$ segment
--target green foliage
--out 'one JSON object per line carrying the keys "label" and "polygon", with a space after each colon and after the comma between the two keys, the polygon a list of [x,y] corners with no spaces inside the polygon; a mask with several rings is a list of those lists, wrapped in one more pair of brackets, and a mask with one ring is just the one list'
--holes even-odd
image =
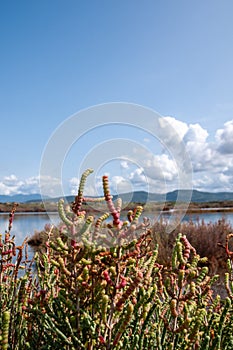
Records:
{"label": "green foliage", "polygon": [[[152,250],[152,233],[147,221],[138,222],[143,209],[139,206],[128,213],[127,220],[122,221],[120,200],[114,205],[110,194],[107,177],[103,177],[104,198],[107,204],[107,211],[96,221],[82,210],[83,190],[86,178],[92,172],[88,170],[82,177],[79,192],[71,208],[65,207],[63,202],[59,201],[59,213],[63,223],[58,227],[52,227],[43,234],[45,241],[40,252],[35,254],[36,271],[31,268],[32,262],[28,261],[25,241],[21,247],[15,247],[14,238],[10,234],[15,208],[11,211],[8,230],[0,242],[0,349],[49,349],[128,350],[156,349],[160,350],[223,349],[233,349],[232,325],[233,319],[233,274],[232,261],[233,253],[229,250],[228,241],[224,247],[228,255],[228,272],[225,277],[228,296],[225,300],[213,295],[213,286],[219,276],[210,276],[206,262],[196,251],[185,235],[179,233],[175,239],[171,255],[171,264],[163,265],[157,262],[160,247],[156,244]],[[112,223],[104,222],[112,215]]]}
{"label": "green foliage", "polygon": [[27,265],[27,248],[25,251],[25,258],[23,261],[23,251],[25,244],[25,240],[21,246],[16,247],[14,241],[14,237],[11,237],[11,229],[15,211],[16,209],[16,205],[14,205],[9,216],[9,222],[8,231],[6,231],[4,235],[0,235],[0,307],[1,311],[0,320],[0,341],[1,349],[9,349],[7,348],[18,349],[23,348],[23,344],[26,343],[26,339],[30,325],[28,323],[25,317],[24,309],[28,303],[31,292],[31,287],[33,283],[33,278],[31,274],[31,269],[30,265]]}

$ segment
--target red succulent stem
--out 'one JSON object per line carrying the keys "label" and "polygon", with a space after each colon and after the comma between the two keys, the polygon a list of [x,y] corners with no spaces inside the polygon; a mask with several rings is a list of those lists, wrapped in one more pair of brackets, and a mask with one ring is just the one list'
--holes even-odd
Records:
{"label": "red succulent stem", "polygon": [[114,285],[113,281],[111,279],[107,270],[106,269],[103,273],[103,275],[107,283],[112,286]]}
{"label": "red succulent stem", "polygon": [[8,233],[10,233],[12,226],[15,212],[18,205],[17,203],[14,203],[13,207],[9,215],[9,220],[8,229]]}
{"label": "red succulent stem", "polygon": [[129,297],[142,281],[143,276],[141,272],[138,272],[138,273],[132,282],[116,304],[116,309],[119,311],[121,311],[125,302]]}

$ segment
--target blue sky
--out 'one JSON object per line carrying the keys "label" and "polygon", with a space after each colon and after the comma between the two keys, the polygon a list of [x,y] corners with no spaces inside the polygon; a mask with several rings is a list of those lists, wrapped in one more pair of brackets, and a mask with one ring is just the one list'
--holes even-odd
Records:
{"label": "blue sky", "polygon": [[[0,91],[1,138],[0,194],[31,193],[39,191],[38,179],[42,154],[54,130],[69,117],[81,110],[99,104],[113,102],[126,102],[138,104],[152,109],[168,119],[180,135],[192,161],[193,171],[193,187],[201,190],[216,191],[224,190],[233,191],[233,80],[233,23],[232,19],[233,5],[232,0],[189,0],[155,0],[97,1],[61,0],[19,1],[13,0],[0,2],[0,74],[1,78]],[[126,163],[124,159],[117,161],[106,159],[95,178],[98,183],[102,171],[109,174],[114,189],[127,190],[128,186],[138,189],[145,188],[145,174],[153,192],[175,189],[177,174],[174,163],[169,155],[147,135],[133,128],[119,127],[107,129],[79,139],[64,161],[64,193],[74,193],[80,177],[77,170],[88,152],[106,140],[127,137],[139,144],[150,148],[150,155],[145,161],[145,154],[137,151],[137,162]],[[150,174],[158,171],[158,163],[162,173],[161,177],[151,179]],[[50,187],[58,180],[51,177]],[[88,189],[92,194],[91,184]]]}

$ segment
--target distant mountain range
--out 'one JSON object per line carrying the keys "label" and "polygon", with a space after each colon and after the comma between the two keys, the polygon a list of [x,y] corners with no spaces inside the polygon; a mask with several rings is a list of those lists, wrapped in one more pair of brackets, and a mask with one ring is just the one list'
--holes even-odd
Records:
{"label": "distant mountain range", "polygon": [[0,195],[0,201],[1,203],[14,202],[20,203],[31,202],[35,202],[42,201],[42,199],[40,194],[18,194],[16,195]]}
{"label": "distant mountain range", "polygon": [[[150,193],[143,191],[139,191],[131,193],[124,193],[118,196],[118,195],[113,196],[114,201],[118,197],[122,198],[123,202],[134,202],[138,203],[155,202],[163,202],[165,201],[172,202],[176,201],[179,193],[179,201],[187,201],[187,198],[189,198],[189,190],[175,190],[166,194]],[[218,193],[210,192],[205,192],[194,190],[193,189],[191,198],[191,202],[210,202],[229,201],[233,201],[233,192],[216,192]],[[30,194],[26,195],[20,194],[11,196],[7,195],[0,195],[0,203],[14,202],[23,203],[39,202],[43,200],[42,199],[40,194]],[[56,202],[61,198],[53,198],[47,197],[46,200],[50,202]],[[67,201],[71,202],[74,200],[75,196],[66,196]]]}

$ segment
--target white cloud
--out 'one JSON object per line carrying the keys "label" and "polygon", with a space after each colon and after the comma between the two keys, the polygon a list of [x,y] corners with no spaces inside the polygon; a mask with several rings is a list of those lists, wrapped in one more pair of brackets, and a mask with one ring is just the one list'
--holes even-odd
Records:
{"label": "white cloud", "polygon": [[144,169],[142,168],[137,168],[136,170],[130,173],[129,177],[130,181],[131,181],[136,184],[146,184],[147,182],[147,177],[145,176]]}
{"label": "white cloud", "polygon": [[188,129],[188,125],[185,123],[176,119],[176,118],[169,116],[167,116],[162,119],[164,119],[173,127],[178,134],[181,139],[183,139],[184,135],[187,133]]}
{"label": "white cloud", "polygon": [[217,144],[217,148],[220,153],[225,154],[233,154],[233,120],[232,120],[225,123],[223,129],[221,129],[217,130],[215,137],[216,137]]}
{"label": "white cloud", "polygon": [[190,124],[190,125],[187,130],[183,137],[183,141],[186,143],[190,142],[205,143],[207,138],[209,134],[208,134],[207,130],[203,129],[199,124]]}
{"label": "white cloud", "polygon": [[39,179],[39,191],[40,193],[40,190],[43,195],[47,195],[53,197],[55,197],[63,195],[62,188],[61,180],[58,178],[50,176],[41,176]]}
{"label": "white cloud", "polygon": [[[172,117],[166,117],[165,120],[170,123],[179,135],[190,158],[193,169],[193,187],[200,190],[227,191],[233,191],[233,157],[233,121],[226,122],[222,129],[217,130],[215,137],[216,143],[209,141],[209,132],[199,124],[188,124],[180,121]],[[134,161],[141,166],[145,174],[146,180],[141,176],[138,171],[130,175],[131,182],[139,184],[141,180],[141,186],[149,184],[153,192],[157,192],[156,187],[162,192],[164,188],[169,189],[173,189],[177,186],[183,186],[179,184],[178,171],[179,159],[173,159],[171,155],[165,150],[163,154],[152,154],[141,149],[136,151]],[[172,137],[173,131],[168,129],[171,134],[167,136],[170,152],[177,145],[176,141],[172,144],[173,140]],[[164,124],[164,130],[166,130],[166,125]]]}
{"label": "white cloud", "polygon": [[3,179],[5,184],[10,184],[16,182],[14,181],[18,181],[17,177],[15,176],[17,175],[12,174],[8,176],[5,176]]}
{"label": "white cloud", "polygon": [[190,124],[185,134],[184,135],[183,140],[186,150],[190,156],[194,172],[198,171],[202,171],[208,168],[212,159],[213,159],[214,152],[213,148],[211,144],[207,142],[208,134],[207,130],[203,129],[199,124]]}
{"label": "white cloud", "polygon": [[121,167],[125,169],[128,169],[129,167],[128,162],[126,161],[122,161],[121,163]]}
{"label": "white cloud", "polygon": [[[181,153],[172,150],[177,147],[185,148],[190,158],[193,169],[193,188],[201,190],[214,191],[233,191],[233,120],[226,122],[223,127],[217,130],[213,138],[200,124],[189,124],[178,120],[173,117],[164,117],[164,124],[163,135],[169,142],[169,151],[163,148],[156,146],[152,151],[153,141],[147,143],[147,148],[141,144],[135,146],[127,156],[127,148],[119,167],[119,173],[109,167],[109,182],[112,193],[128,192],[139,189],[148,190],[152,192],[164,192],[182,187],[186,185],[179,182],[179,171],[178,166],[183,159],[179,158]],[[41,188],[43,193],[52,196],[56,196],[61,184],[59,179],[48,176],[39,183],[39,177],[35,176],[24,179],[20,179],[14,174],[9,174],[0,180],[0,194],[14,194],[39,193]],[[103,195],[102,184],[102,174],[96,174],[99,176],[88,177],[84,194],[87,195]],[[67,192],[75,195],[78,191],[79,181],[79,177],[71,177],[66,184]],[[173,127],[166,129],[166,123],[170,124]],[[177,132],[180,139],[177,144]],[[174,135],[176,140],[172,141]],[[145,140],[140,140],[142,144]]]}
{"label": "white cloud", "polygon": [[233,176],[224,174],[225,173],[220,173],[219,177],[219,181],[220,183],[228,185],[231,181],[232,183]]}
{"label": "white cloud", "polygon": [[77,195],[80,181],[80,179],[76,177],[74,177],[69,180],[69,185],[70,193],[73,195]]}
{"label": "white cloud", "polygon": [[193,182],[193,187],[201,191],[218,192],[222,192],[227,191],[232,192],[233,190],[233,176],[229,176],[223,173],[218,172],[216,173],[207,173],[202,175],[204,176],[201,177],[197,175],[199,174],[195,174]]}
{"label": "white cloud", "polygon": [[3,177],[3,178],[0,182],[0,194],[6,195],[21,194],[27,194],[38,193],[40,192],[39,187],[39,177],[30,177],[26,179],[22,180],[18,179],[15,174],[11,174],[11,175]]}
{"label": "white cloud", "polygon": [[128,178],[119,175],[117,176],[113,176],[109,178],[110,187],[112,191],[113,194],[118,193],[122,193],[129,192],[132,190],[132,186]]}

